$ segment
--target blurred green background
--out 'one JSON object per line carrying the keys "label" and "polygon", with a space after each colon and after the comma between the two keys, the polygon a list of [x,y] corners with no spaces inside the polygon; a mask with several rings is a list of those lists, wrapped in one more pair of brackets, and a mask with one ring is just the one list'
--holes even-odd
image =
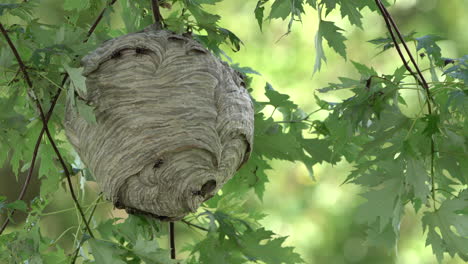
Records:
{"label": "blurred green background", "polygon": [[[360,189],[350,184],[340,185],[353,166],[344,162],[335,167],[325,164],[314,167],[316,180],[311,179],[303,165],[276,161],[271,161],[273,169],[268,172],[270,182],[266,186],[266,191],[262,204],[253,194],[250,199],[249,206],[262,208],[268,215],[262,222],[265,227],[283,236],[288,236],[286,243],[294,247],[308,263],[377,263],[426,264],[437,263],[429,247],[425,247],[425,239],[419,220],[420,215],[416,215],[411,207],[406,207],[406,215],[401,224],[401,235],[397,249],[393,250],[365,245],[366,228],[354,221],[357,206],[364,200],[359,196]],[[266,82],[270,82],[275,89],[290,96],[306,113],[317,109],[314,100],[314,90],[337,80],[339,76],[358,77],[350,62],[355,61],[374,67],[379,73],[390,73],[401,64],[395,51],[391,50],[377,56],[379,50],[367,41],[385,35],[386,30],[382,18],[376,13],[364,10],[363,30],[350,25],[347,19],[342,20],[337,12],[332,12],[327,19],[335,21],[345,31],[348,57],[346,61],[334,53],[324,43],[328,61],[321,71],[312,76],[315,57],[314,40],[317,24],[317,13],[309,6],[301,21],[294,23],[292,32],[287,36],[280,38],[287,30],[287,21],[274,20],[265,24],[261,33],[253,13],[257,0],[238,1],[227,0],[207,9],[222,16],[220,25],[233,31],[246,44],[235,54],[227,48],[225,50],[235,63],[253,68],[262,74],[253,80],[253,96],[259,100],[264,99],[263,88]],[[440,35],[447,40],[440,42],[443,57],[460,57],[468,53],[468,20],[466,16],[468,9],[468,0],[443,1],[439,0],[399,0],[390,10],[404,34],[416,30],[419,36],[430,34]],[[63,233],[60,243],[69,250],[75,229],[67,230],[78,222],[68,193],[59,189],[53,204],[48,210],[51,214],[42,220],[42,231],[50,237],[56,237]],[[43,23],[55,23],[64,21],[60,0],[42,1],[37,13]],[[11,198],[17,196],[21,186],[21,176],[18,184],[7,166],[0,170],[1,178],[0,193]],[[177,224],[177,240],[179,249],[204,233],[189,229],[182,224]],[[114,210],[110,204],[104,203],[98,207],[96,222],[111,215],[125,217],[125,212]],[[87,183],[82,204],[90,204],[95,198],[99,189],[92,183]],[[122,25],[119,13],[121,7],[117,4],[111,18],[116,27]],[[337,101],[344,98],[346,94],[320,96],[330,101]],[[30,189],[28,199],[34,197],[38,192],[37,179]],[[446,259],[445,263],[464,263],[459,259]],[[319,113],[312,115],[313,119],[325,118]],[[17,219],[21,222],[21,213]]]}

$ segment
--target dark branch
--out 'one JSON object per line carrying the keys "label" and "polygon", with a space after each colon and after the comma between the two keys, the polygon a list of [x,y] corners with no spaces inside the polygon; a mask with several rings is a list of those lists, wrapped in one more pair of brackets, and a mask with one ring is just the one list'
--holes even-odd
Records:
{"label": "dark branch", "polygon": [[176,254],[175,237],[175,231],[174,222],[170,222],[169,225],[169,237],[170,243],[171,259],[176,259]]}
{"label": "dark branch", "polygon": [[[23,200],[32,177],[33,171],[35,167],[35,164],[41,141],[41,140],[46,129],[42,128],[36,141],[35,146],[33,152],[32,161],[31,161],[27,176],[23,185],[20,193],[17,199],[18,200]],[[46,119],[46,123],[48,122],[52,114],[54,108],[60,95],[61,89],[58,89],[58,91],[54,97],[50,108],[47,114]],[[14,215],[15,211],[16,210],[12,210],[9,217],[5,221],[0,229],[0,234],[3,232],[9,223],[10,219],[10,217]],[[62,83],[61,87],[62,86],[66,80],[65,77]]]}
{"label": "dark branch", "polygon": [[152,9],[155,22],[156,25],[161,28],[163,27],[164,23],[162,16],[160,12],[159,5],[159,1],[157,0],[151,0],[152,4]]}
{"label": "dark branch", "polygon": [[[422,86],[426,92],[428,100],[427,105],[428,113],[432,115],[432,109],[431,102],[433,100],[428,84],[423,75],[416,62],[403,37],[394,20],[386,8],[381,2],[380,0],[375,0],[375,1],[383,16],[388,30],[391,36],[398,53],[406,68],[414,77]],[[431,192],[432,192],[433,206],[434,211],[436,211],[435,182],[435,171],[434,167],[435,151],[435,143],[433,138],[431,135],[430,139],[431,157],[431,172],[431,183],[432,187]],[[407,63],[405,58],[401,50],[394,34],[393,31],[394,29],[410,59],[417,72],[417,76],[412,70]]]}
{"label": "dark branch", "polygon": [[5,38],[15,57],[16,58],[19,65],[20,69],[24,75],[24,77],[27,83],[30,88],[32,87],[32,83],[27,73],[26,68],[16,48],[12,42],[8,35],[8,33],[3,26],[2,22],[1,24],[0,22],[0,30]]}
{"label": "dark branch", "polygon": [[89,30],[84,41],[82,42],[87,42],[89,38],[92,34],[101,20],[102,20],[104,14],[108,7],[112,6],[116,1],[117,0],[112,0],[112,1],[107,4],[107,5],[101,12],[98,16],[97,18]]}
{"label": "dark branch", "polygon": [[[31,94],[31,97],[39,111],[40,117],[43,124],[43,127],[48,138],[66,175],[69,184],[70,192],[75,203],[84,221],[91,236],[93,236],[92,232],[87,222],[81,207],[74,192],[73,188],[71,183],[70,174],[61,154],[56,145],[47,125],[48,121],[45,115],[42,107],[38,98],[34,94]],[[5,38],[17,61],[23,74],[27,84],[31,92],[32,93],[33,89],[33,85],[25,66],[16,48],[9,37],[7,32],[0,22],[0,30]]]}
{"label": "dark branch", "polygon": [[204,231],[208,232],[209,230],[206,228],[192,223],[186,220],[182,220],[180,221],[188,225],[189,226],[191,226]]}
{"label": "dark branch", "polygon": [[385,7],[381,2],[380,4],[382,8],[382,9],[389,21],[392,25],[408,55],[420,78],[421,79],[423,88],[426,90],[427,95],[430,100],[434,100],[433,99],[430,92],[428,84],[425,78],[415,60],[414,57],[408,47],[400,31],[393,18]]}
{"label": "dark branch", "polygon": [[[71,264],[73,264],[75,263],[78,256],[79,250],[83,243],[84,243],[85,239],[85,238],[83,235],[80,241],[78,246],[75,251],[72,259]],[[101,199],[99,198],[94,205],[92,210],[88,218],[88,222],[90,222],[91,221],[97,207]]]}
{"label": "dark branch", "polygon": [[[32,173],[34,169],[37,156],[41,141],[49,120],[52,114],[62,90],[61,88],[58,88],[56,93],[52,101],[51,106],[46,116],[45,121],[46,126],[43,126],[36,141],[35,147],[33,153],[31,164],[26,178],[19,196],[17,200],[23,200],[32,177]],[[94,31],[98,24],[101,20],[106,9],[110,6],[114,4],[117,0],[112,0],[107,7],[104,8],[89,30],[86,38],[83,42],[87,42],[89,37]],[[0,229],[0,233],[1,235],[8,225],[10,221],[10,217],[13,216],[16,210],[12,210],[9,217],[7,217],[5,221],[2,225]],[[66,72],[62,82],[61,86],[62,88],[68,78],[68,74]],[[7,34],[3,34],[11,44],[16,52],[17,53],[16,49],[9,38]],[[20,67],[19,71],[23,70],[22,69],[20,63]],[[4,29],[2,25],[2,34]],[[23,69],[26,68],[23,63]],[[71,184],[70,186],[71,190],[72,188]],[[88,224],[87,226],[88,230],[89,228]],[[91,231],[89,235],[92,235]],[[88,223],[85,221],[86,225]]]}

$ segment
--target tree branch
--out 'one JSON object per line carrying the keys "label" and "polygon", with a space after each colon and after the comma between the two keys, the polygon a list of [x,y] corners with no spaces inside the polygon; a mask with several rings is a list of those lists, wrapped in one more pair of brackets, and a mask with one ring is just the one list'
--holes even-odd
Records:
{"label": "tree branch", "polygon": [[[433,98],[430,91],[428,84],[424,76],[418,66],[402,35],[395,22],[393,18],[385,7],[380,0],[375,0],[375,1],[383,16],[388,30],[394,43],[395,48],[397,49],[398,53],[406,68],[410,73],[418,82],[423,88],[426,92],[427,98],[428,98],[427,103],[428,114],[432,114],[432,110],[431,101],[433,102]],[[436,212],[435,181],[435,171],[434,167],[435,151],[435,143],[433,137],[430,137],[431,159],[430,169],[431,181],[431,190],[433,202],[433,208]],[[401,50],[394,34],[393,29],[395,31],[411,61],[417,72],[417,74],[412,71],[407,62]]]}
{"label": "tree branch", "polygon": [[152,9],[155,22],[156,25],[161,28],[164,26],[164,22],[162,16],[160,12],[159,5],[159,1],[157,0],[151,0],[152,5]]}
{"label": "tree branch", "polygon": [[28,93],[31,92],[30,96],[36,105],[36,106],[39,111],[40,117],[46,134],[54,150],[64,171],[68,181],[71,195],[84,221],[91,236],[93,236],[92,232],[87,222],[81,207],[74,192],[73,188],[71,183],[70,174],[61,154],[56,145],[47,125],[48,122],[38,98],[34,95],[33,90],[33,84],[31,80],[24,64],[16,48],[9,37],[7,32],[4,27],[2,23],[0,23],[0,30],[5,38],[17,61],[23,74],[27,84],[30,89]]}
{"label": "tree branch", "polygon": [[[425,89],[428,97],[431,101],[433,100],[428,84],[425,78],[415,60],[414,57],[408,47],[400,31],[393,18],[383,4],[379,0],[382,10],[389,21],[392,25],[400,40],[412,63],[421,79],[423,88]],[[395,45],[397,45],[396,42]]]}
{"label": "tree branch", "polygon": [[[426,91],[428,99],[432,101],[432,96],[430,92],[429,87],[413,56],[406,43],[394,20],[386,8],[381,2],[380,0],[375,0],[378,7],[381,12],[385,22],[388,30],[394,43],[394,45],[405,67],[410,73]],[[408,64],[405,58],[393,31],[395,31],[401,43],[404,47],[409,57],[417,72],[417,75]],[[428,105],[428,111],[430,115],[432,113],[432,109],[429,103]]]}
{"label": "tree branch", "polygon": [[[26,178],[19,196],[17,200],[23,200],[31,179],[37,157],[38,152],[42,138],[47,126],[44,126],[43,126],[36,141],[35,147],[33,151],[33,154],[30,167]],[[102,19],[105,11],[108,7],[113,5],[117,0],[112,0],[102,11],[89,30],[86,38],[84,42],[88,41],[89,37],[94,31],[99,23]],[[45,124],[47,124],[52,114],[62,90],[61,88],[58,88],[56,94],[52,100],[51,105],[45,119]],[[16,210],[12,210],[9,217],[7,217],[5,221],[2,225],[0,229],[0,236],[8,225],[10,221],[10,217],[13,216]],[[61,84],[61,87],[63,87],[68,78],[68,74],[66,72]],[[7,34],[5,35],[9,44],[14,46]],[[4,29],[2,25],[2,34]],[[25,71],[25,67],[23,63],[23,68]],[[21,65],[19,71],[22,71]],[[17,52],[16,48],[13,49],[18,53]],[[72,188],[71,184],[70,186],[71,190]],[[91,231],[89,235],[92,235]],[[86,225],[88,223],[85,221]],[[90,227],[87,225],[88,229]]]}
{"label": "tree branch", "polygon": [[[45,131],[44,127],[43,127],[40,132],[35,144],[35,146],[33,152],[32,160],[29,168],[28,173],[17,200],[23,200],[32,177],[33,171],[35,167],[35,163],[37,158],[37,156],[41,142],[41,140]],[[46,123],[48,122],[52,114],[54,108],[60,95],[61,89],[58,89],[58,91],[54,97],[50,108],[47,114],[46,119]],[[8,217],[2,225],[0,229],[0,235],[4,231],[8,224],[9,224],[11,215],[12,216],[13,216],[16,210],[12,210],[9,217]],[[66,80],[66,79],[65,77],[62,82],[62,87]]]}
{"label": "tree branch", "polygon": [[176,259],[176,254],[175,237],[175,231],[174,222],[171,221],[169,224],[169,239],[170,245],[171,259]]}
{"label": "tree branch", "polygon": [[194,224],[186,220],[183,219],[180,221],[188,225],[207,232],[210,231],[207,228]]}
{"label": "tree branch", "polygon": [[[82,245],[84,242],[85,240],[83,235],[82,237],[79,244],[74,253],[73,256],[71,263],[72,264],[74,264],[75,263],[78,256],[79,250]],[[102,196],[96,201],[96,203],[94,205],[92,210],[89,216],[88,221],[89,222],[91,221],[97,207]]]}
{"label": "tree branch", "polygon": [[108,7],[112,6],[116,1],[117,0],[111,0],[111,3],[110,1],[104,9],[103,7],[103,9],[89,30],[84,41],[82,42],[87,42],[89,38],[92,34],[103,17],[104,14]]}

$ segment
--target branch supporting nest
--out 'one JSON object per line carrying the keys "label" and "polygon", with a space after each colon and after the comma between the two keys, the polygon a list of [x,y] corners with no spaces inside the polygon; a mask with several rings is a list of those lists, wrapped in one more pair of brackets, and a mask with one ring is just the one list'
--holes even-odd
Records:
{"label": "branch supporting nest", "polygon": [[159,3],[159,1],[157,0],[151,0],[152,6],[152,10],[155,23],[156,27],[158,27],[158,29],[160,29],[164,28],[164,21],[160,12]]}

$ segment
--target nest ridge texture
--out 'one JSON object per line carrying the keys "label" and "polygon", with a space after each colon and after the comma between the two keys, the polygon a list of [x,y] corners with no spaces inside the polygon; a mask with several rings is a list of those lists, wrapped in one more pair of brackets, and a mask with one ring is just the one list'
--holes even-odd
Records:
{"label": "nest ridge texture", "polygon": [[164,220],[177,220],[196,210],[202,202],[212,197],[235,173],[249,158],[253,142],[254,115],[252,102],[240,75],[191,38],[164,30],[148,29],[142,32],[129,34],[108,41],[82,60],[87,89],[86,94],[79,93],[77,100],[81,100],[94,107],[97,123],[92,125],[78,115],[71,106],[67,106],[65,125],[67,136],[83,161],[92,172],[106,197],[118,208],[124,208],[131,213],[146,213]]}

